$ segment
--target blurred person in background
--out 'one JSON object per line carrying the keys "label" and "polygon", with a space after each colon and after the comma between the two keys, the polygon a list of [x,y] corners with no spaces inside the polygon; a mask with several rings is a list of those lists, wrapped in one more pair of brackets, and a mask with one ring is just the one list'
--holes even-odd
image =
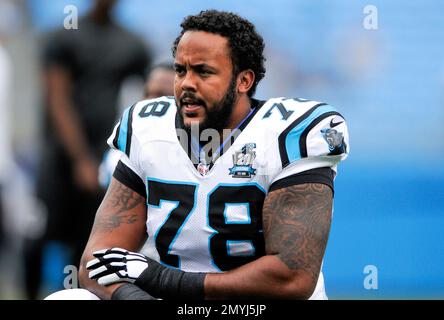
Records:
{"label": "blurred person in background", "polygon": [[[160,63],[155,65],[148,71],[144,87],[144,99],[151,99],[163,96],[174,96],[174,83],[175,71],[172,63]],[[121,156],[121,152],[114,149],[110,149],[105,152],[105,154],[99,168],[99,182],[104,189],[108,188],[110,182],[115,168]]]}
{"label": "blurred person in background", "polygon": [[10,126],[11,120],[11,94],[10,96],[12,81],[12,64],[9,55],[4,46],[6,38],[3,31],[3,26],[0,24],[0,156],[0,235],[0,247],[1,249],[4,239],[4,233],[3,222],[5,218],[5,208],[3,196],[3,191],[8,180],[9,174],[11,170],[13,162],[13,155],[11,129]]}
{"label": "blurred person in background", "polygon": [[[21,82],[21,70],[29,71],[29,64],[21,63],[18,51],[23,50],[22,43],[28,49],[33,45],[23,41],[26,28],[25,17],[25,10],[22,2],[11,0],[0,0],[0,299],[16,299],[22,297],[22,252],[25,239],[34,239],[41,236],[46,220],[46,216],[41,204],[34,195],[32,178],[20,156],[20,137],[23,123],[29,123],[23,119],[19,109],[23,106],[23,97],[28,93],[17,85]],[[24,96],[17,97],[18,89]],[[28,79],[32,78],[28,73]]]}
{"label": "blurred person in background", "polygon": [[81,254],[93,222],[95,212],[103,196],[98,180],[98,171],[100,160],[107,147],[104,141],[115,123],[119,90],[124,80],[133,75],[143,77],[150,62],[150,53],[141,39],[118,26],[112,19],[112,12],[116,0],[96,0],[89,13],[79,21],[77,30],[60,29],[49,35],[43,45],[43,76],[46,98],[45,139],[38,171],[37,184],[37,194],[47,206],[48,220],[46,232],[39,241],[28,241],[25,250],[25,281],[29,298],[33,299],[37,298],[40,290],[43,251],[48,243],[55,241],[67,246],[68,260],[67,265],[78,265]]}
{"label": "blurred person in background", "polygon": [[160,63],[151,68],[147,75],[144,90],[144,95],[145,99],[150,99],[157,98],[163,96],[174,96],[174,82],[175,72],[174,67],[172,63]]}

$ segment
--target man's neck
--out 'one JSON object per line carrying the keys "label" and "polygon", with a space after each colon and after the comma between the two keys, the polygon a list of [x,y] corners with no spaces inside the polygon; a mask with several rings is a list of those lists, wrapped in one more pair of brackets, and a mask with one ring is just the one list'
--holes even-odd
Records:
{"label": "man's neck", "polygon": [[251,111],[251,99],[246,95],[242,95],[244,96],[239,97],[237,101],[234,103],[236,104],[233,110],[232,114],[228,123],[227,129],[232,129],[232,130],[238,127],[242,121],[246,118]]}

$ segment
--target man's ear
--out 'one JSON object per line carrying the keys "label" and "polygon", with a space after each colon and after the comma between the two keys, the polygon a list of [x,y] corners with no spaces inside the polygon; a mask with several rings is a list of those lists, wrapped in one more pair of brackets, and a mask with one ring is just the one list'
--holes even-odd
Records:
{"label": "man's ear", "polygon": [[255,80],[255,76],[254,72],[250,69],[249,69],[242,71],[238,74],[237,78],[238,90],[239,93],[246,93],[250,90],[253,85]]}

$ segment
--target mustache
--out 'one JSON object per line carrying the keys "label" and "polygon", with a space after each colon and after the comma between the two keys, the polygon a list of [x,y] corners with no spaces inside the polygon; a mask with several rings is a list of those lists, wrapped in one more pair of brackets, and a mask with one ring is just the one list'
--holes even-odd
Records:
{"label": "mustache", "polygon": [[179,102],[181,107],[186,104],[197,104],[202,105],[205,109],[206,107],[206,105],[204,101],[196,96],[196,95],[190,92],[184,92],[179,99]]}

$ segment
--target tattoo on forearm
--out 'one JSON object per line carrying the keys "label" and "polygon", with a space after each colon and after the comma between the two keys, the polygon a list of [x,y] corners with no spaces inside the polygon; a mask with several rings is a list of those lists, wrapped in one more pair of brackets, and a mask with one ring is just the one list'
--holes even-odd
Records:
{"label": "tattoo on forearm", "polygon": [[[94,233],[98,231],[105,232],[109,232],[123,224],[134,224],[138,219],[138,215],[130,211],[140,205],[145,205],[145,199],[135,192],[120,183],[111,184],[111,186],[106,195],[103,203],[98,212],[96,218],[92,232]],[[102,214],[101,212],[107,212],[107,214]]]}
{"label": "tattoo on forearm", "polygon": [[318,278],[320,267],[326,246],[330,228],[332,204],[332,191],[328,186],[321,184],[311,184],[307,183],[277,190],[270,193],[264,203],[263,216],[264,231],[267,254],[275,254],[291,269],[298,270],[302,269],[309,273],[314,281]]}

